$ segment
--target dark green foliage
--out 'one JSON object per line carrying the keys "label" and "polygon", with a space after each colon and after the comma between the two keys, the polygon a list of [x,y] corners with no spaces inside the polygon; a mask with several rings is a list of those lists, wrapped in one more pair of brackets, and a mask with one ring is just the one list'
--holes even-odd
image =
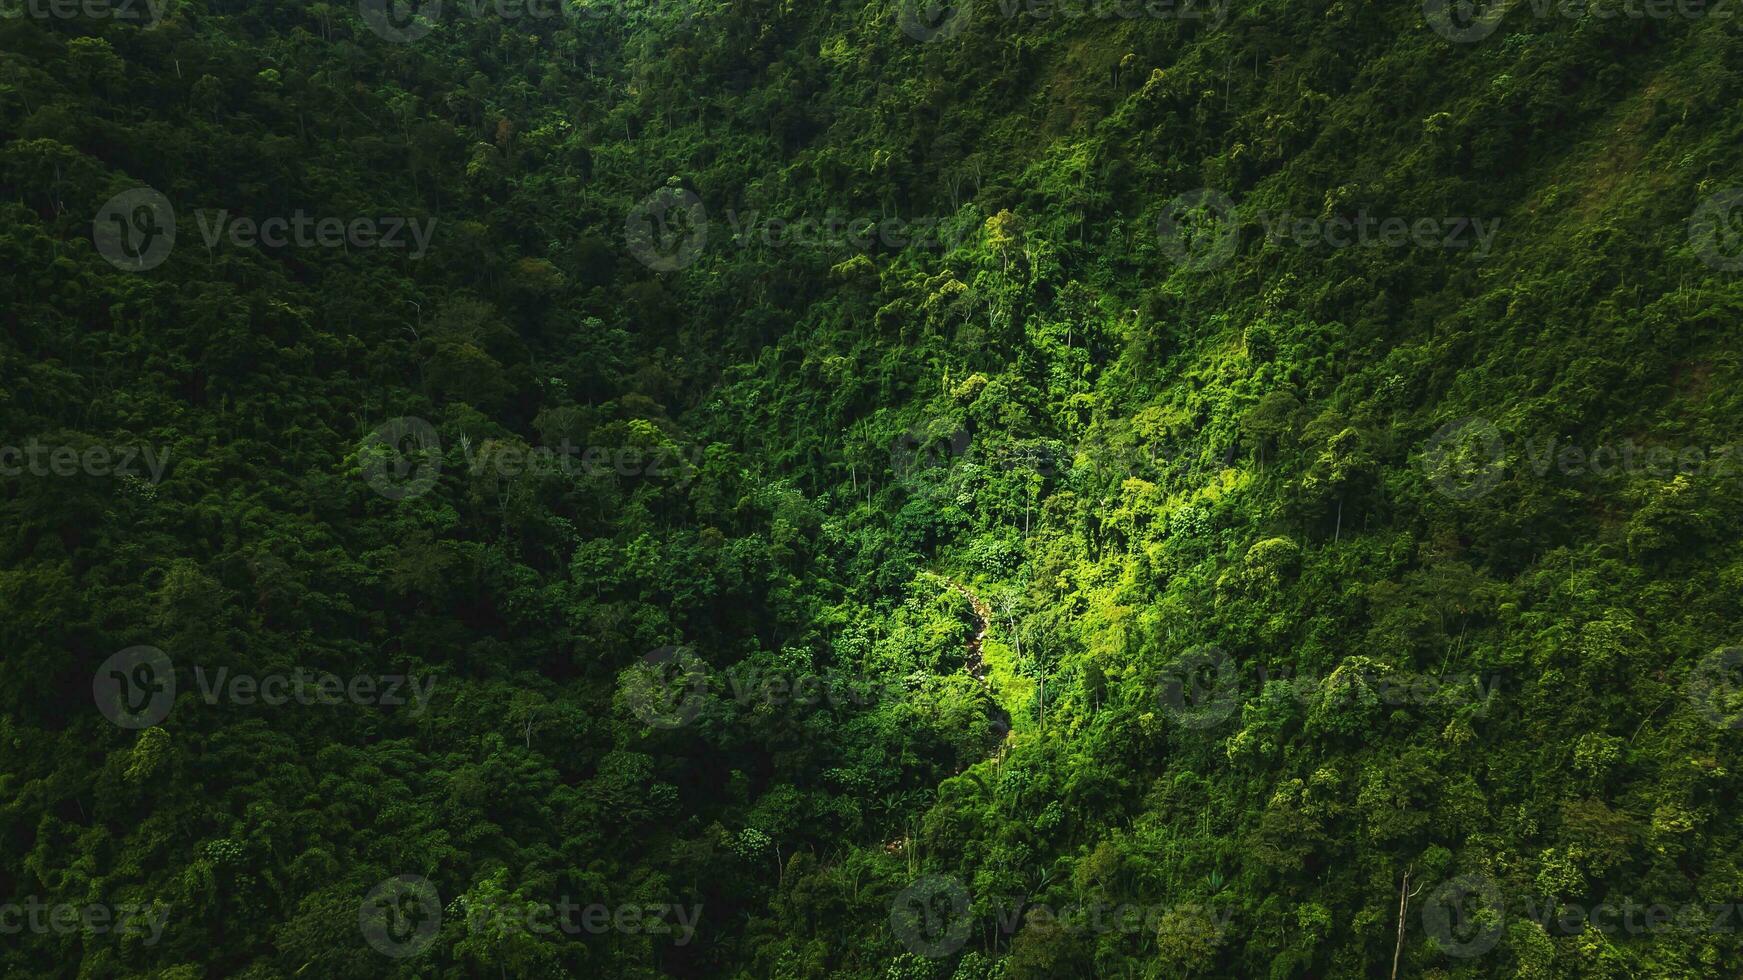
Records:
{"label": "dark green foliage", "polygon": [[[1743,579],[1743,419],[1735,339],[1743,285],[1688,223],[1739,181],[1743,41],[1727,21],[1509,15],[1492,37],[1457,45],[1426,26],[1420,5],[1232,4],[1225,18],[1032,18],[1023,4],[969,4],[960,32],[916,42],[891,3],[627,3],[522,19],[452,0],[428,37],[394,44],[369,29],[361,5],[163,5],[161,23],[29,15],[0,21],[0,447],[151,447],[161,476],[0,475],[0,618],[8,644],[0,693],[0,900],[168,909],[160,938],[50,928],[0,934],[0,974],[66,976],[1378,977],[1397,976],[1722,976],[1743,970],[1737,927],[1604,930],[1555,917],[1606,902],[1704,909],[1740,901],[1735,658]],[[427,250],[241,245],[203,233],[216,214],[434,220]],[[227,675],[406,675],[434,684],[427,705],[206,703],[201,678]],[[92,704],[99,664],[137,644],[171,656],[180,690],[166,719],[137,731],[114,726]],[[130,273],[104,258],[93,219],[114,196],[144,185],[175,206],[178,240],[162,266]],[[1498,232],[1479,249],[1303,241],[1290,225],[1366,216],[1480,217]],[[416,958],[380,956],[358,923],[366,894],[401,874],[428,879],[442,919]],[[700,201],[709,236],[692,261],[663,272],[638,256],[625,224],[657,188]],[[700,909],[693,936],[636,928],[540,933],[523,912],[557,902]],[[931,874],[960,886],[971,924],[949,949],[922,949],[892,926],[891,905]],[[1425,914],[1470,875],[1501,896],[1492,949],[1456,956]],[[433,482],[402,500],[378,491],[381,426],[405,417],[429,424]],[[654,689],[692,712],[672,725],[641,711]],[[638,681],[651,650],[674,676]]]}

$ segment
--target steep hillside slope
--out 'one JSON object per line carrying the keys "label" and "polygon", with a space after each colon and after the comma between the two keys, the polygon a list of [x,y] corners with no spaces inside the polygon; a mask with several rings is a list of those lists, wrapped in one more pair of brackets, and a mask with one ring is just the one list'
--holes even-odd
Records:
{"label": "steep hillside slope", "polygon": [[[0,711],[0,899],[24,910],[0,954],[7,975],[152,976],[1718,976],[1740,971],[1738,821],[1741,432],[1734,333],[1743,301],[1742,37],[1718,11],[1519,3],[1472,20],[1456,5],[1312,3],[602,3],[295,6],[174,1],[97,10],[28,3],[0,22],[0,247],[3,251],[0,603],[12,642]],[[101,908],[130,925],[56,928],[49,907]]]}

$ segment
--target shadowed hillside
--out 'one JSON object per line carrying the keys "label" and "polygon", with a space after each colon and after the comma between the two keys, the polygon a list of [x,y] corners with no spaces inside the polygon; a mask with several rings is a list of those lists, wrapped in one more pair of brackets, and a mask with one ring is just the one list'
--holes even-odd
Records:
{"label": "shadowed hillside", "polygon": [[91,978],[652,976],[918,980],[1077,977],[1719,977],[1743,972],[1739,749],[1743,749],[1743,410],[1735,334],[1743,317],[1743,30],[1727,9],[1686,2],[1375,3],[1224,0],[877,2],[515,0],[276,5],[244,0],[0,0],[0,617],[0,974]]}

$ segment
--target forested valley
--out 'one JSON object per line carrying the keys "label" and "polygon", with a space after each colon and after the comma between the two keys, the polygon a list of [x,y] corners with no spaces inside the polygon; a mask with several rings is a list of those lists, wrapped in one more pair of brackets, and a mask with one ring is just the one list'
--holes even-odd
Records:
{"label": "forested valley", "polygon": [[1702,0],[861,0],[360,0],[0,0],[0,976],[69,978],[684,977],[927,980],[1051,978],[1695,978],[1743,976],[1743,392],[1743,19]]}

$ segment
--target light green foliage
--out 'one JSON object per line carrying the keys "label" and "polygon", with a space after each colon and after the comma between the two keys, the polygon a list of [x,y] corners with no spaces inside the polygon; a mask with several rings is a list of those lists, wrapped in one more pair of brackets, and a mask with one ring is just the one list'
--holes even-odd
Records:
{"label": "light green foliage", "polygon": [[[447,3],[430,35],[404,44],[378,36],[354,4],[170,3],[161,22],[0,16],[0,442],[167,450],[165,479],[1,476],[0,880],[13,898],[168,905],[162,941],[36,931],[0,943],[0,974],[107,977],[712,976],[750,977],[1361,976],[1407,976],[1737,976],[1738,933],[1571,930],[1522,918],[1525,903],[1738,901],[1738,700],[1722,664],[1743,614],[1738,357],[1743,278],[1702,257],[1688,217],[1738,179],[1743,37],[1714,18],[1543,17],[1516,7],[1487,39],[1450,44],[1416,4],[1231,3],[1226,18],[1034,16],[1024,4],[959,4],[967,21],[922,44],[899,27],[893,2],[569,3],[570,17],[501,17],[492,4]],[[410,674],[437,682],[427,707],[207,704],[192,671]],[[292,215],[436,219],[430,252],[206,244],[201,219]],[[566,897],[580,903],[700,905],[697,933],[543,934],[506,915],[472,929],[466,909],[532,907]],[[108,723],[89,696],[103,659],[140,642],[166,650],[183,684],[169,716],[139,732]],[[370,950],[357,925],[361,897],[399,874],[428,878],[447,913],[427,952],[402,962]],[[162,267],[129,273],[98,253],[92,221],[108,199],[145,184],[174,203],[180,236]],[[1271,222],[1362,216],[1492,221],[1487,251],[1274,236]],[[974,919],[961,948],[931,959],[891,932],[889,901],[926,873],[963,883]],[[1449,957],[1420,914],[1436,887],[1479,868],[1507,899],[1494,949]],[[659,187],[696,195],[709,239],[683,268],[654,269],[629,246],[625,220]],[[369,432],[400,416],[428,422],[442,471],[423,495],[392,501],[366,481]],[[763,234],[836,216],[896,230],[849,242]],[[1036,909],[1132,905],[1141,928],[1097,931]],[[1593,469],[1590,450],[1633,445],[1706,462]],[[674,646],[699,670],[638,689],[622,681]],[[1471,418],[1494,425],[1501,459],[1481,440],[1430,452],[1437,431]],[[1201,201],[1166,235],[1169,201],[1200,187],[1228,196],[1231,226]],[[674,725],[647,717],[654,694],[697,697]],[[1171,689],[1162,675],[1192,650],[1201,670]],[[1398,890],[1408,872],[1414,896],[1398,947]]]}

